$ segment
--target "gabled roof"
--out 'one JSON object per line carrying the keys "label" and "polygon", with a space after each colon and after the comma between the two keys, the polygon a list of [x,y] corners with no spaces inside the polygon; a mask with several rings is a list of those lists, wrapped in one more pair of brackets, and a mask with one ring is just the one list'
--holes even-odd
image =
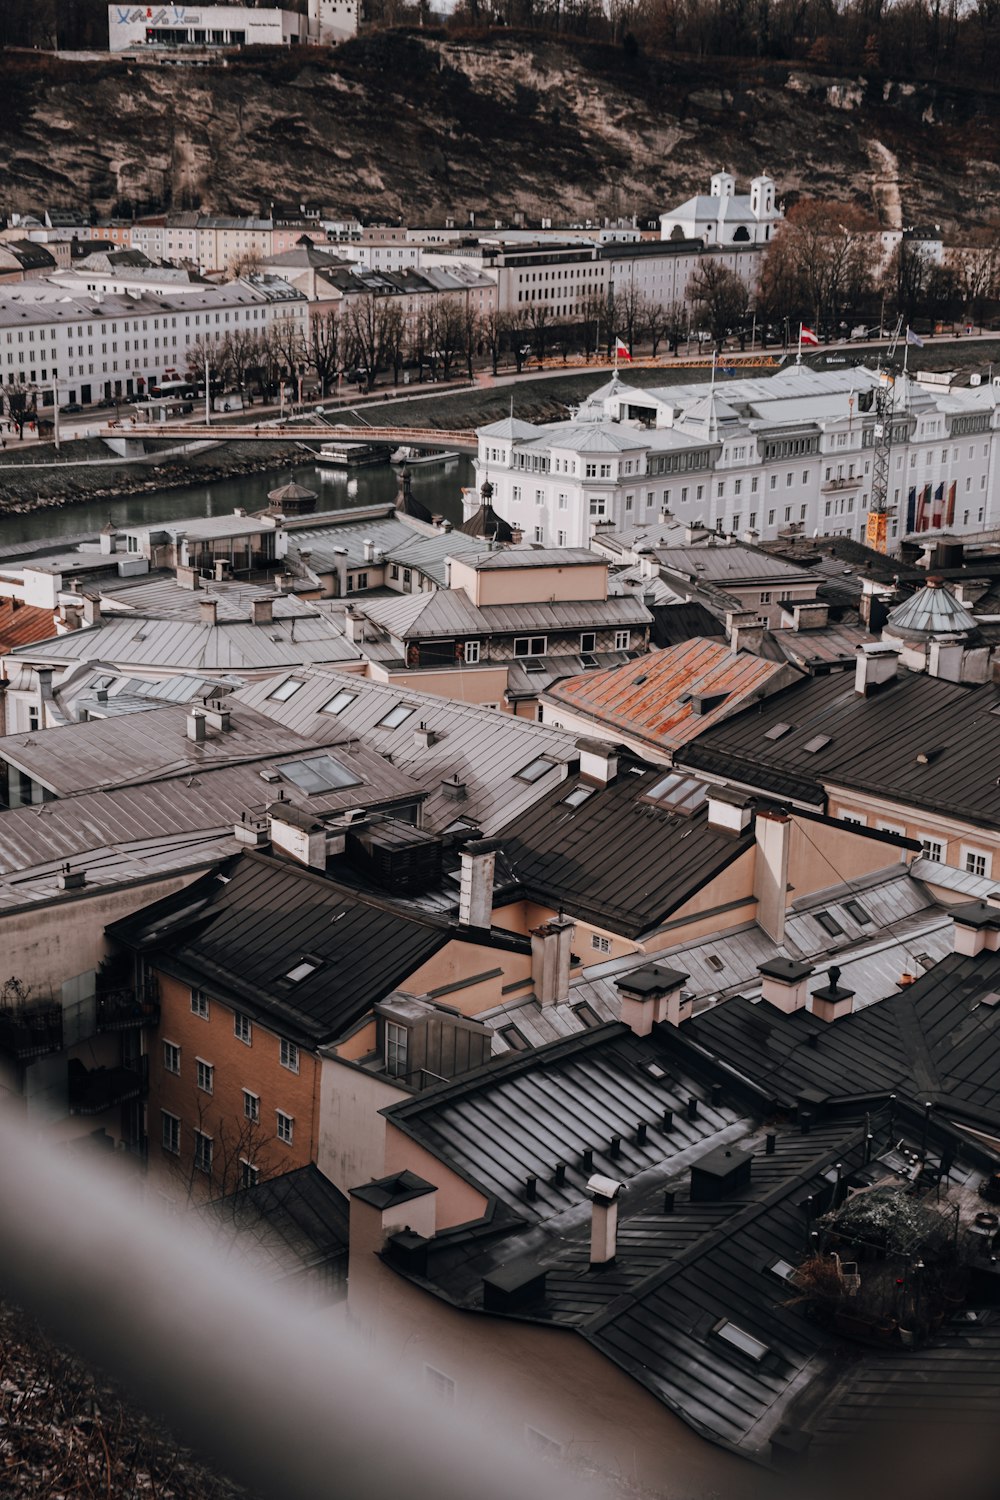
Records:
{"label": "gabled roof", "polygon": [[11,650],[20,645],[28,644],[51,637],[53,632],[53,611],[23,604],[19,601],[9,598],[0,601],[0,653]]}
{"label": "gabled roof", "polygon": [[816,806],[823,804],[826,787],[841,786],[876,793],[898,804],[938,811],[989,827],[1000,827],[1000,789],[995,772],[1000,756],[1000,686],[969,686],[906,671],[867,698],[855,692],[853,672],[834,672],[797,681],[752,709],[741,711],[678,752],[678,763],[784,798],[791,798]]}
{"label": "gabled roof", "polygon": [[690,803],[698,808],[687,817],[650,797],[664,777],[664,771],[622,756],[614,782],[597,788],[575,808],[565,798],[582,784],[572,777],[502,831],[503,850],[518,889],[531,898],[626,936],[637,939],[667,917],[754,844],[752,834],[729,836],[709,826],[702,785],[689,782]]}
{"label": "gabled roof", "polygon": [[738,705],[752,698],[759,701],[782,676],[783,668],[748,653],[733,653],[722,643],[698,638],[606,671],[585,673],[554,683],[546,693],[546,699],[667,754],[733,712]]}
{"label": "gabled roof", "polygon": [[928,1100],[948,1116],[995,1133],[1000,1123],[1000,953],[985,951],[974,958],[951,953],[902,990],[879,1003],[829,1024],[803,1010],[787,1015],[764,1001],[757,1005],[737,996],[689,1020],[679,1030],[678,1043],[695,1045],[781,1101],[794,1102],[805,1088],[831,1099],[884,1097],[894,1092],[920,1102]]}
{"label": "gabled roof", "polygon": [[[108,929],[116,939],[143,952],[159,967],[311,1047],[336,1039],[450,940],[448,924],[405,912],[336,884],[326,876],[267,854],[247,852],[232,862],[223,885],[211,877],[182,892],[179,898],[134,915]],[[301,978],[288,977],[312,964]]]}
{"label": "gabled roof", "polygon": [[40,663],[100,659],[122,666],[146,666],[188,671],[259,671],[315,662],[340,662],[359,659],[360,653],[327,618],[317,615],[276,620],[267,628],[244,623],[203,624],[195,621],[142,619],[108,620],[34,645],[17,648],[11,655]]}

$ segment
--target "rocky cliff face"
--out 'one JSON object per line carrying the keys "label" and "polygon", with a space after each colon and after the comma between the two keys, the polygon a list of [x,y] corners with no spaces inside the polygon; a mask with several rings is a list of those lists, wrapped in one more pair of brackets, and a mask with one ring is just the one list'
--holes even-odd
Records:
{"label": "rocky cliff face", "polygon": [[957,88],[869,79],[839,79],[773,64],[726,66],[630,56],[620,49],[507,36],[456,42],[432,35],[373,31],[331,52],[247,55],[229,66],[164,68],[110,61],[69,65],[38,55],[0,57],[0,207],[88,204],[106,213],[119,203],[248,213],[273,200],[315,200],[343,212],[424,219],[510,216],[516,211],[554,218],[653,213],[706,185],[710,172],[724,165],[743,179],[764,168],[777,178],[781,194],[851,198],[890,222],[977,226],[1000,213],[1000,114],[993,99]]}

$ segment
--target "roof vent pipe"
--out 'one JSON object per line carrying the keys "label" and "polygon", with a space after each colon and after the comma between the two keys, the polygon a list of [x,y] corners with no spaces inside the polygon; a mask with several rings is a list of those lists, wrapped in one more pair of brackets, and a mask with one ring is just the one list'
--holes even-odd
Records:
{"label": "roof vent pipe", "polygon": [[622,1182],[595,1173],[588,1181],[587,1186],[592,1198],[590,1263],[593,1267],[613,1264],[617,1254],[618,1200],[623,1188]]}

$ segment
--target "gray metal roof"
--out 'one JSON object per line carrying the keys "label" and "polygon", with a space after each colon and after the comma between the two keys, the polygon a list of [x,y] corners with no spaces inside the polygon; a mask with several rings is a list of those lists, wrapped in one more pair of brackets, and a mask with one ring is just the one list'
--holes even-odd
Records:
{"label": "gray metal roof", "polygon": [[[574,736],[504,713],[350,675],[318,670],[301,676],[303,686],[282,702],[273,696],[282,687],[271,679],[242,688],[236,698],[303,736],[325,739],[332,725],[337,733],[387,757],[428,792],[423,812],[424,825],[435,830],[447,829],[461,818],[488,835],[529,807],[565,776],[567,766],[579,759]],[[532,783],[518,779],[517,772],[542,755],[553,761],[553,770]],[[321,711],[339,692],[352,693],[354,697],[335,717]],[[395,708],[412,706],[413,712],[394,728],[380,723]],[[466,794],[459,800],[445,790],[442,783],[456,780]],[[416,733],[422,723],[431,732],[429,745]]]}
{"label": "gray metal roof", "polygon": [[9,656],[39,664],[101,659],[123,668],[142,668],[186,672],[266,672],[301,664],[360,660],[360,651],[347,641],[331,619],[319,614],[276,621],[268,627],[242,623],[205,624],[184,620],[132,618],[124,621],[110,620],[28,647],[17,648]]}
{"label": "gray metal roof", "polygon": [[557,632],[591,628],[610,628],[650,624],[652,617],[640,598],[625,595],[590,601],[530,602],[506,605],[475,606],[460,589],[442,589],[428,594],[386,599],[367,599],[359,606],[365,615],[400,640],[425,639],[440,637],[513,634],[519,631]]}

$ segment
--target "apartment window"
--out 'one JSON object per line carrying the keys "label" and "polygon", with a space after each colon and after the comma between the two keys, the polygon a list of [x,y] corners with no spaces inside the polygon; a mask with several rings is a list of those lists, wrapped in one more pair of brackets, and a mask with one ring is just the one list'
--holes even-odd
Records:
{"label": "apartment window", "polygon": [[244,1118],[251,1123],[258,1123],[260,1116],[260,1105],[259,1096],[248,1090],[243,1089],[243,1108]]}
{"label": "apartment window", "polygon": [[630,649],[631,631],[627,629],[615,630],[614,643],[614,649],[617,651],[624,651]]}
{"label": "apartment window", "polygon": [[207,996],[200,990],[192,989],[191,994],[191,1012],[200,1018],[209,1020],[209,1001]]}
{"label": "apartment window", "polygon": [[164,1150],[176,1155],[180,1154],[180,1145],[181,1123],[178,1117],[166,1111],[161,1111],[161,1143]]}
{"label": "apartment window", "polygon": [[979,877],[988,878],[990,873],[990,857],[984,853],[971,849],[963,849],[963,864],[966,872]]}
{"label": "apartment window", "polygon": [[541,545],[544,541],[544,529],[541,525],[534,528],[534,542]]}
{"label": "apartment window", "polygon": [[591,948],[595,951],[605,954],[610,954],[612,950],[612,943],[610,938],[594,933],[591,936]]}
{"label": "apartment window", "polygon": [[240,1187],[245,1190],[255,1187],[259,1183],[260,1169],[242,1157],[240,1163]]}
{"label": "apartment window", "polygon": [[514,638],[514,657],[522,657],[540,656],[545,654],[547,646],[547,638],[544,635]]}
{"label": "apartment window", "polygon": [[279,1056],[280,1065],[294,1073],[299,1073],[299,1048],[288,1040],[280,1039]]}
{"label": "apartment window", "polygon": [[772,596],[770,591],[761,591],[759,598],[760,605],[769,605],[772,601]]}
{"label": "apartment window", "polygon": [[480,660],[481,643],[477,640],[464,642],[464,660],[466,664],[478,664]]}
{"label": "apartment window", "polygon": [[944,846],[942,842],[929,836],[918,836],[923,853],[926,858],[935,862],[943,862],[944,856]]}
{"label": "apartment window", "polygon": [[198,1089],[209,1094],[214,1093],[214,1066],[201,1059],[196,1059],[196,1079]]}
{"label": "apartment window", "polygon": [[234,1013],[234,1034],[236,1038],[248,1046],[252,1045],[252,1024],[250,1018],[244,1014],[238,1012]]}
{"label": "apartment window", "polygon": [[845,823],[863,827],[867,825],[867,819],[865,815],[855,812],[842,810],[838,815],[840,821]]}
{"label": "apartment window", "polygon": [[581,653],[591,653],[595,652],[597,639],[596,632],[583,632],[580,636],[580,649]]}
{"label": "apartment window", "polygon": [[212,1168],[213,1154],[213,1138],[195,1128],[194,1135],[195,1151],[194,1156],[194,1164],[196,1169],[209,1174]]}

